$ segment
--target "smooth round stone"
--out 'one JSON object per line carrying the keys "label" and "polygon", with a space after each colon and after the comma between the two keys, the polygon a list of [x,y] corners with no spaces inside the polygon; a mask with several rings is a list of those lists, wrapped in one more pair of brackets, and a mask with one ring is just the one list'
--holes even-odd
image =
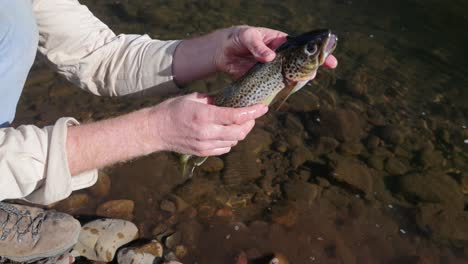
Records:
{"label": "smooth round stone", "polygon": [[113,259],[117,249],[122,246],[136,239],[138,234],[138,228],[131,222],[118,219],[100,219],[88,223],[83,226],[79,236],[78,241],[73,250],[75,256],[83,256],[90,260],[110,262]]}
{"label": "smooth round stone", "polygon": [[135,248],[125,248],[119,251],[117,255],[117,259],[119,264],[147,264],[162,263],[163,247],[157,240],[154,240],[149,243],[139,247]]}

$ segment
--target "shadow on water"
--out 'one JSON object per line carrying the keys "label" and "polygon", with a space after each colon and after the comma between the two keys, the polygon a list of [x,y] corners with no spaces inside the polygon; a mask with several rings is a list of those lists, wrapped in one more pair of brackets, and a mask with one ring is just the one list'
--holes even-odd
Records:
{"label": "shadow on water", "polygon": [[[92,219],[107,200],[132,200],[113,212],[137,224],[142,239],[156,238],[166,243],[166,252],[175,252],[186,263],[232,263],[235,255],[244,250],[253,263],[266,263],[271,254],[282,254],[292,263],[463,263],[468,261],[468,98],[467,51],[468,3],[464,1],[413,0],[409,1],[328,0],[306,1],[184,1],[96,1],[82,0],[93,12],[117,32],[146,33],[155,38],[168,39],[184,38],[235,24],[249,24],[275,28],[294,34],[322,27],[332,28],[341,39],[336,53],[341,65],[334,71],[322,69],[312,84],[291,97],[282,111],[272,111],[260,119],[251,134],[228,155],[209,159],[191,180],[181,178],[177,157],[169,153],[158,153],[102,171],[98,184],[91,189],[76,193],[56,207],[60,210],[81,216],[81,220]],[[163,98],[99,98],[81,92],[48,70],[41,61],[36,61],[19,106],[16,124],[31,123],[42,126],[52,123],[61,116],[74,116],[85,122],[107,118],[160,102]],[[231,79],[220,75],[191,85],[189,91],[212,92],[226,85]]]}

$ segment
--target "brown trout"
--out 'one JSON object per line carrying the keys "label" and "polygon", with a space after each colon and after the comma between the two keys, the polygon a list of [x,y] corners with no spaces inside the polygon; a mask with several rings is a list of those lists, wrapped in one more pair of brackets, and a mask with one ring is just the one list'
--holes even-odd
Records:
{"label": "brown trout", "polygon": [[[286,42],[276,49],[276,56],[273,61],[265,63],[258,63],[252,67],[249,71],[219,92],[214,97],[214,104],[218,106],[229,107],[245,107],[261,103],[267,105],[281,98],[280,106],[286,101],[288,97],[302,88],[309,81],[315,76],[317,70],[325,61],[328,56],[333,52],[336,47],[338,39],[329,29],[323,29],[305,33],[295,37],[288,36]],[[183,155],[181,159],[184,167],[183,172],[185,176],[191,177],[195,168],[203,163],[208,157],[193,157],[190,155]]]}

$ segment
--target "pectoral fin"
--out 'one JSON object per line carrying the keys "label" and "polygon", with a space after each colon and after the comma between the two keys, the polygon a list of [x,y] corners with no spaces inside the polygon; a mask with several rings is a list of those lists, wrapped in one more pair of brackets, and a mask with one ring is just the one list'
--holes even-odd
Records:
{"label": "pectoral fin", "polygon": [[277,108],[278,111],[281,107],[290,96],[294,93],[298,91],[303,87],[305,86],[305,84],[310,80],[302,80],[304,81],[292,82],[281,92],[284,98],[281,102]]}

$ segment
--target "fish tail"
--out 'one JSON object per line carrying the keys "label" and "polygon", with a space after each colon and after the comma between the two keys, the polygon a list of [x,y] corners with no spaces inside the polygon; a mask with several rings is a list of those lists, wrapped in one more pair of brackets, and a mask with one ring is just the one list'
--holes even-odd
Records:
{"label": "fish tail", "polygon": [[192,155],[186,154],[185,154],[180,157],[180,160],[182,164],[182,174],[184,178],[190,178],[192,177],[195,170],[195,168],[200,166],[205,162],[208,157],[197,157]]}

